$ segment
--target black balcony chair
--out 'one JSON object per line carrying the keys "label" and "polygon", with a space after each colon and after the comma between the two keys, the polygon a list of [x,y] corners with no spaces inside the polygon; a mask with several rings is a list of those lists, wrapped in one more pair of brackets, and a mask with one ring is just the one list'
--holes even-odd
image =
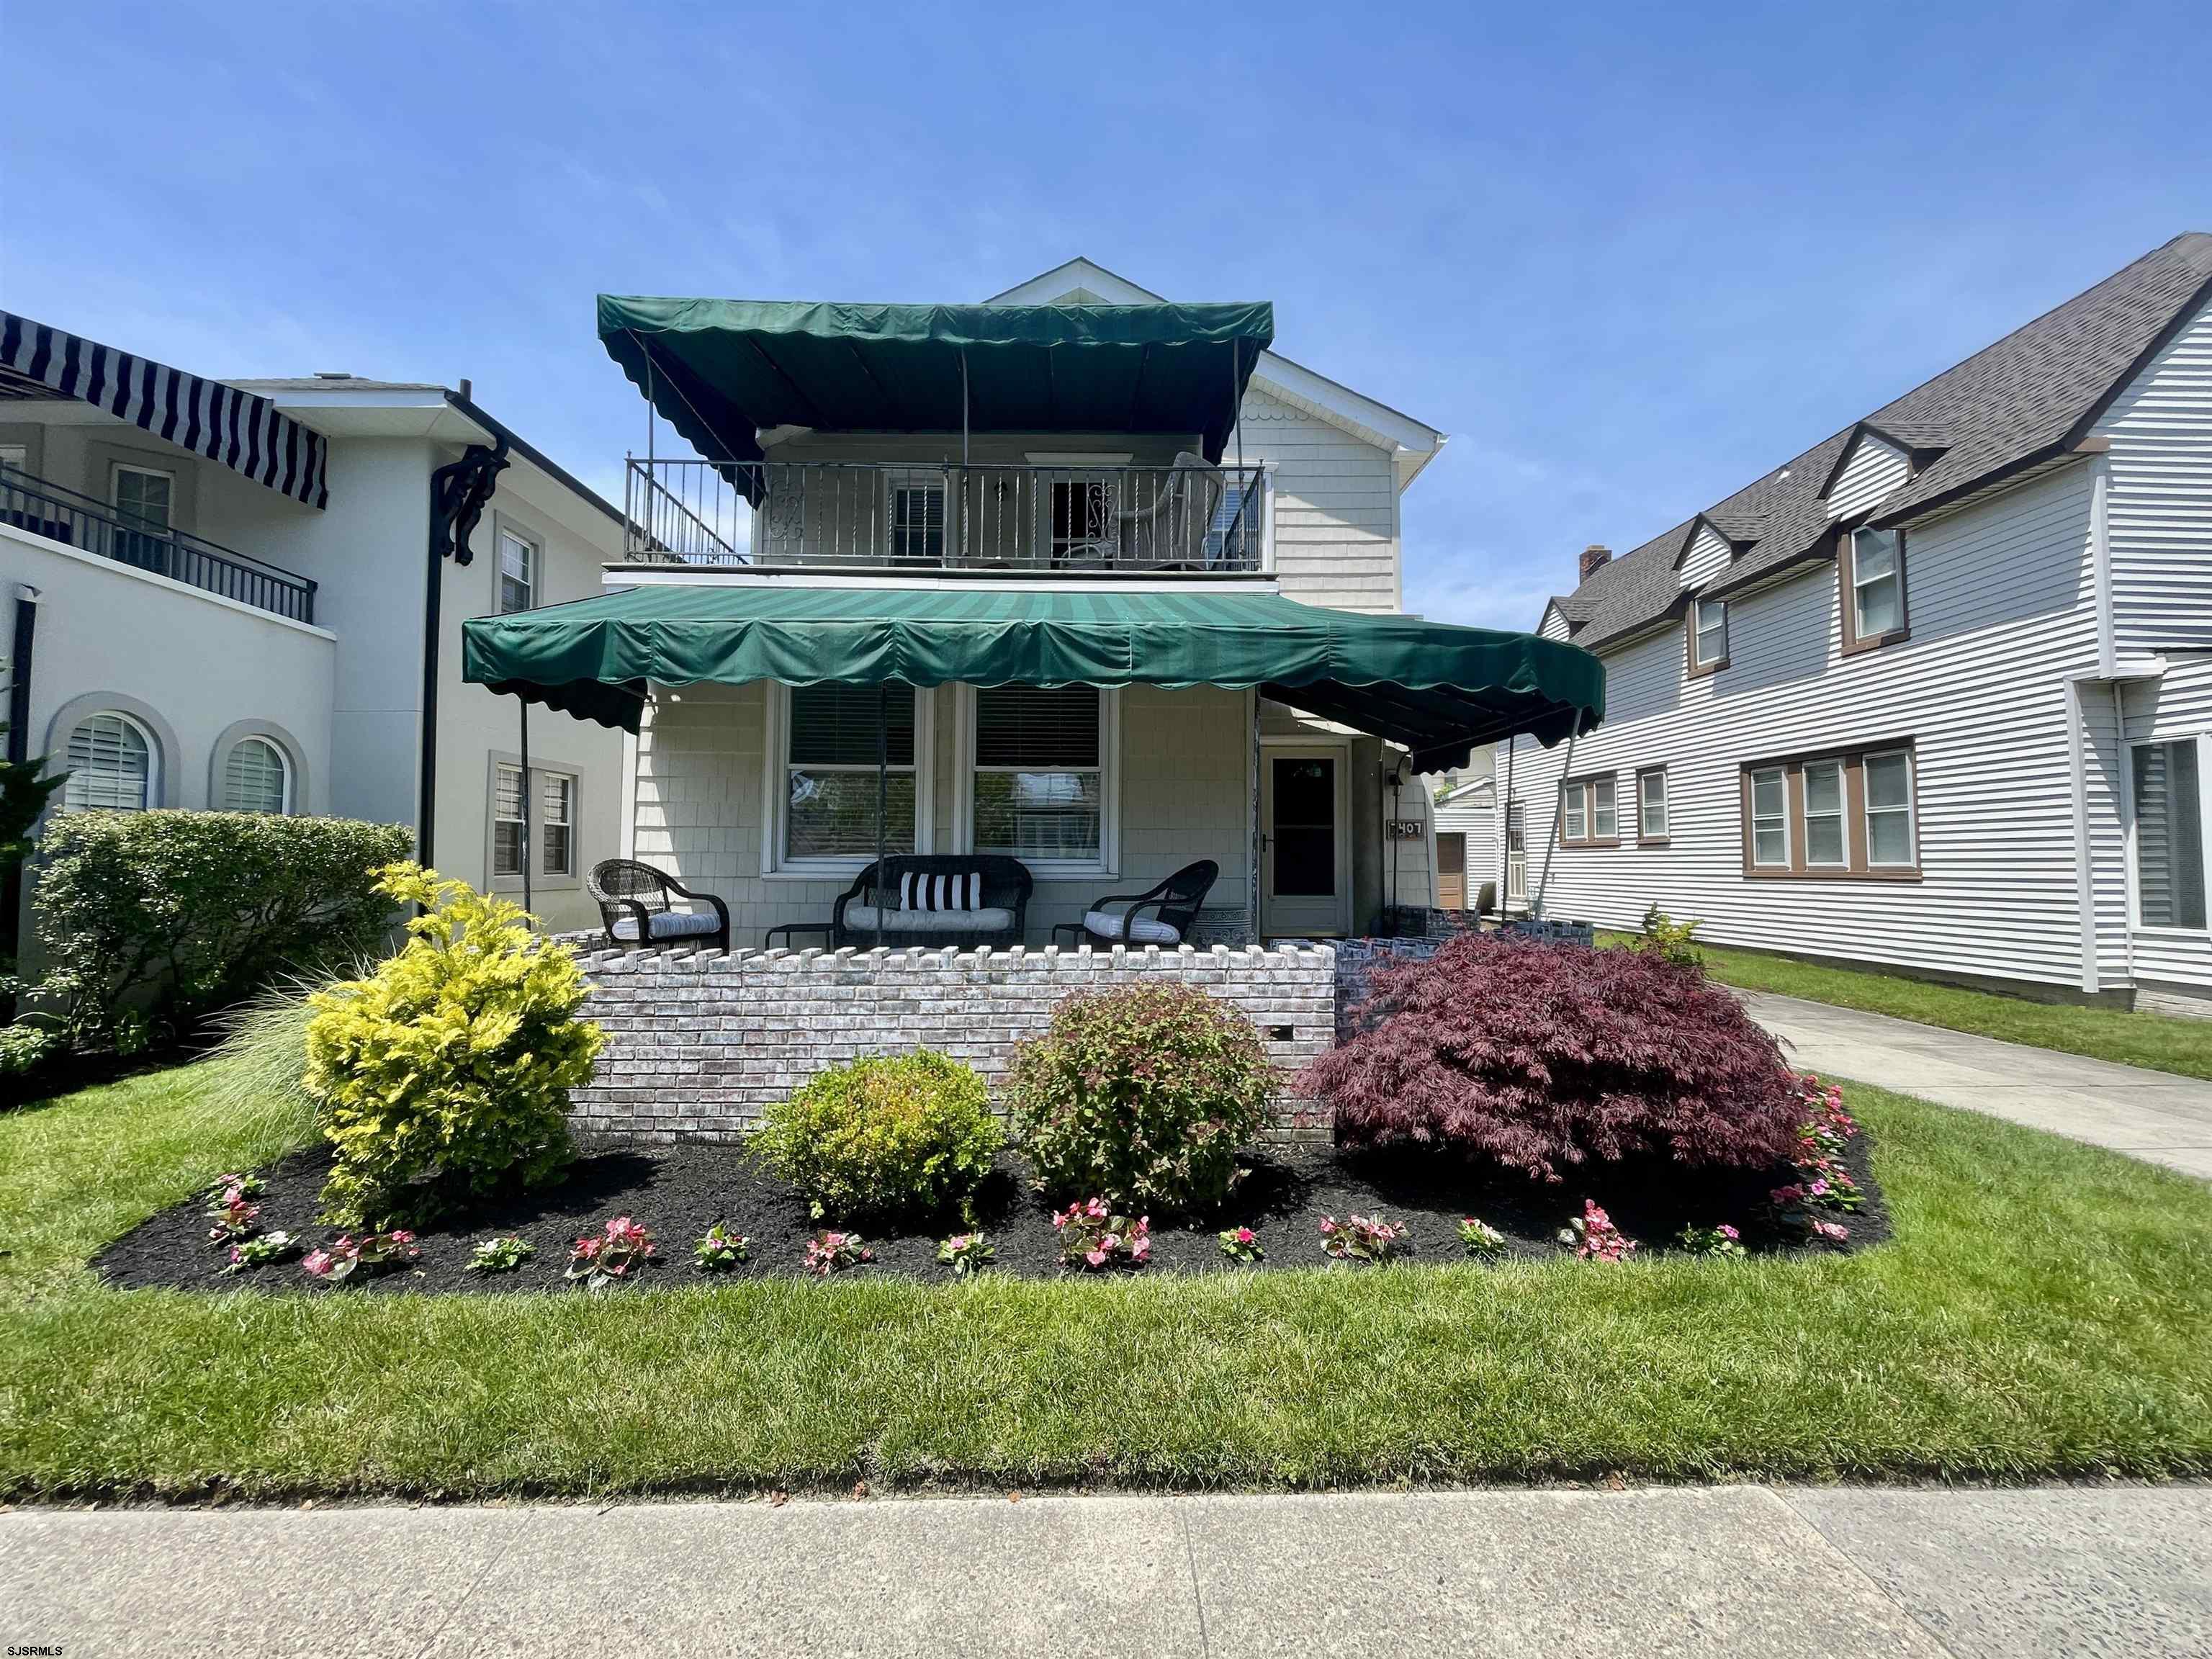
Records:
{"label": "black balcony chair", "polygon": [[[1053,932],[1055,944],[1063,930],[1072,934],[1071,944],[1088,943],[1176,945],[1187,939],[1207,893],[1218,878],[1218,867],[1213,860],[1200,860],[1179,870],[1152,889],[1140,894],[1109,896],[1093,902],[1080,922],[1057,923]],[[1107,907],[1125,904],[1129,908],[1115,915]]]}
{"label": "black balcony chair", "polygon": [[[590,872],[586,884],[601,914],[608,943],[615,950],[682,945],[696,948],[729,949],[730,923],[727,904],[720,896],[688,889],[670,874],[635,860],[615,859],[599,862]],[[711,907],[711,914],[696,908],[676,909],[671,902],[674,896]]]}

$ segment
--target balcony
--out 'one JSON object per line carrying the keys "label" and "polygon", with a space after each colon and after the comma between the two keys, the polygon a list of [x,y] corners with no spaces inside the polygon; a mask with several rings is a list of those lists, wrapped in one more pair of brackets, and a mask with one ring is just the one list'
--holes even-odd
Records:
{"label": "balcony", "polygon": [[106,504],[15,469],[0,465],[0,522],[117,562],[174,580],[198,589],[298,622],[313,623],[315,582],[194,535],[122,514]]}
{"label": "balcony", "polygon": [[957,570],[1132,574],[1255,573],[1262,568],[1264,482],[1261,467],[1213,466],[1194,459],[1168,465],[1012,465],[836,461],[716,463],[629,457],[625,495],[628,561],[711,568],[756,565],[858,570]]}

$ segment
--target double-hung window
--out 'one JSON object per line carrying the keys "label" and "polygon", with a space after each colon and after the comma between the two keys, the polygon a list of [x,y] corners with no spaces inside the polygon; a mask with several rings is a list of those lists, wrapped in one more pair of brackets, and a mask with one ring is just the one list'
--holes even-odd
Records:
{"label": "double-hung window", "polygon": [[1695,672],[1707,672],[1725,665],[1729,653],[1727,604],[1724,600],[1701,599],[1693,601],[1692,617],[1692,670]]}
{"label": "double-hung window", "polygon": [[1641,770],[1637,774],[1638,798],[1637,803],[1638,841],[1646,842],[1666,842],[1670,835],[1667,770],[1664,767]]}
{"label": "double-hung window", "polygon": [[1916,758],[1911,744],[1901,742],[1888,747],[1848,751],[1827,750],[1798,758],[1752,763],[1743,769],[1745,866],[1747,874],[1812,878],[1911,880],[1919,877]]}
{"label": "double-hung window", "polygon": [[2208,927],[2207,872],[2204,827],[2205,800],[2201,740],[2191,738],[2133,744],[2130,754],[2138,919],[2144,927],[2201,929]]}
{"label": "double-hung window", "polygon": [[1863,761],[1864,806],[1866,824],[1865,860],[1869,868],[1909,868],[1917,865],[1911,754],[1907,750],[1867,755]]}
{"label": "double-hung window", "polygon": [[1563,845],[1608,846],[1617,844],[1619,831],[1616,779],[1610,774],[1569,781],[1562,787],[1560,838]]}
{"label": "double-hung window", "polygon": [[1751,862],[1755,867],[1784,869],[1789,866],[1790,848],[1788,779],[1783,767],[1754,769],[1750,775]]}
{"label": "double-hung window", "polygon": [[118,519],[125,527],[115,533],[115,557],[120,562],[149,569],[167,573],[173,539],[175,475],[167,471],[118,463],[112,468],[112,498]]}
{"label": "double-hung window", "polygon": [[781,759],[781,863],[787,866],[833,860],[852,866],[874,858],[878,842],[878,762],[884,762],[883,844],[890,854],[917,852],[917,692],[908,685],[826,684],[788,689]]}
{"label": "double-hung window", "polygon": [[519,884],[524,873],[526,851],[535,878],[561,880],[576,876],[579,779],[574,773],[532,767],[526,774],[519,764],[498,761],[494,767],[491,803],[491,873],[495,880]]}
{"label": "double-hung window", "polygon": [[1904,534],[1901,531],[1862,528],[1852,532],[1848,540],[1844,599],[1843,639],[1846,651],[1869,648],[1905,635],[1906,628]]}
{"label": "double-hung window", "polygon": [[497,532],[499,609],[501,614],[528,611],[536,606],[543,551],[538,544],[510,526],[501,525]]}
{"label": "double-hung window", "polygon": [[1804,856],[1807,866],[1822,868],[1847,868],[1849,861],[1844,763],[1837,758],[1808,762],[1802,769],[1803,796]]}
{"label": "double-hung window", "polygon": [[973,850],[1003,854],[1046,866],[1101,866],[1108,863],[1107,693],[1087,685],[1053,688],[1018,686],[975,689],[973,695],[972,778],[969,787]]}

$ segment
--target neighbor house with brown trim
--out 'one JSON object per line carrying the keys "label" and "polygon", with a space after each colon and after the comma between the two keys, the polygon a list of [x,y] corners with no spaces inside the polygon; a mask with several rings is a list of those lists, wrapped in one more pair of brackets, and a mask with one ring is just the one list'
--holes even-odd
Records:
{"label": "neighbor house with brown trim", "polygon": [[1626,555],[1585,550],[1575,588],[1547,605],[1540,631],[1591,649],[1607,665],[1607,721],[1571,748],[1500,747],[1497,770],[1509,829],[1494,854],[1498,886],[1555,918],[1632,927],[1654,903],[1722,943],[2179,1011],[2212,1012],[2205,825],[2212,817],[2212,234],[2185,234]]}

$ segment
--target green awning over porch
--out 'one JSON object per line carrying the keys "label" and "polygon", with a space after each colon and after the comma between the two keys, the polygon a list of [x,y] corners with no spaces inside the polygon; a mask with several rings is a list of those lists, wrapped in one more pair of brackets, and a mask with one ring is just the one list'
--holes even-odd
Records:
{"label": "green awning over porch", "polygon": [[648,687],[757,682],[943,684],[1256,688],[1273,699],[1405,745],[1422,771],[1464,765],[1474,746],[1522,732],[1548,745],[1596,726],[1604,714],[1604,672],[1597,659],[1577,647],[1528,635],[1316,608],[1267,592],[1025,590],[1013,587],[823,586],[704,582],[641,586],[582,601],[464,623],[464,678],[580,717],[635,731]]}
{"label": "green awning over porch", "polygon": [[628,377],[702,457],[733,470],[763,458],[755,431],[791,426],[834,432],[1197,434],[1207,460],[1219,462],[1254,365],[1273,339],[1273,307],[1268,302],[1108,306],[893,305],[599,295],[598,335]]}

